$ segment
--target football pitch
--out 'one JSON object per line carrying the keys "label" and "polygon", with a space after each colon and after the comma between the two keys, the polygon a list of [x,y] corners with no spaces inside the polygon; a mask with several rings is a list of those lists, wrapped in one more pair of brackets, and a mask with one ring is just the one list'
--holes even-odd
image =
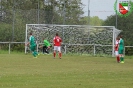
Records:
{"label": "football pitch", "polygon": [[114,57],[94,57],[90,56],[72,55],[74,56],[68,55],[64,55],[60,60],[57,56],[56,59],[53,59],[52,55],[39,55],[38,58],[33,58],[31,54],[26,55],[24,54],[0,54],[0,88],[133,88],[133,60],[130,56],[130,58],[126,57],[125,59],[125,63],[124,64],[118,63],[116,63],[116,58]]}

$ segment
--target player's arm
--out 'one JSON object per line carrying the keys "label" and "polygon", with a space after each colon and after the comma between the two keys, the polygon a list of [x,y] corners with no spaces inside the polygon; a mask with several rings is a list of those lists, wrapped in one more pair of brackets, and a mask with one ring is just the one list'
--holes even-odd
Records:
{"label": "player's arm", "polygon": [[43,46],[44,45],[40,45],[39,48],[42,48]]}
{"label": "player's arm", "polygon": [[30,42],[29,42],[25,44],[25,46],[29,46]]}
{"label": "player's arm", "polygon": [[62,39],[60,39],[60,42],[62,42]]}
{"label": "player's arm", "polygon": [[119,40],[118,45],[118,49],[121,41]]}
{"label": "player's arm", "polygon": [[119,48],[118,47],[119,44],[116,44],[115,47],[115,48]]}
{"label": "player's arm", "polygon": [[25,46],[29,46],[30,44],[31,38],[30,36],[29,40],[25,45]]}
{"label": "player's arm", "polygon": [[115,44],[114,48],[114,52],[116,50],[117,46],[117,44]]}
{"label": "player's arm", "polygon": [[115,43],[114,50],[116,48],[116,44]]}
{"label": "player's arm", "polygon": [[117,48],[119,44],[119,41],[116,41],[115,46],[115,48]]}
{"label": "player's arm", "polygon": [[62,39],[60,37],[60,42],[62,45]]}

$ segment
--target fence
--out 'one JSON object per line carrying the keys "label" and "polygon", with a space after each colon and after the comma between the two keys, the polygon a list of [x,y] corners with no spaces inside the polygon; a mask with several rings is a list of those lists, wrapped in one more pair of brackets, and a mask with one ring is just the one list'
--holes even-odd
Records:
{"label": "fence", "polygon": [[[8,50],[9,54],[11,53],[11,48],[14,48],[12,47],[11,46],[11,45],[15,46],[12,44],[18,44],[16,45],[20,44],[24,44],[24,42],[0,42],[0,50],[3,50],[1,49],[6,50]],[[16,49],[12,49],[14,50]],[[4,46],[4,49],[3,48]]]}
{"label": "fence", "polygon": [[[63,54],[80,54],[78,55],[82,54],[81,55],[83,54],[96,56],[97,55],[109,55],[113,57],[115,55],[112,55],[112,52],[115,52],[112,50],[110,51],[106,50],[106,47],[112,47],[112,45],[108,45],[94,44],[63,44],[62,46],[62,50]],[[22,44],[23,46],[23,50],[22,50],[25,54],[27,53],[23,51],[25,51],[24,44],[25,46],[25,42],[0,42],[0,46],[3,45],[5,45],[9,47],[5,50],[8,50],[8,53],[11,54],[12,50],[11,52],[11,48],[13,48],[14,45],[12,44],[17,44],[18,45]],[[126,53],[126,48],[132,48],[133,46],[125,46],[124,51],[124,55],[126,55],[126,54],[125,51]],[[37,50],[38,52],[42,52],[41,51],[38,47]],[[52,49],[51,47],[50,52],[52,52],[53,47]],[[16,52],[16,48],[12,49],[15,50]],[[1,50],[2,50],[1,46],[0,49]],[[37,48],[39,45],[38,43]]]}

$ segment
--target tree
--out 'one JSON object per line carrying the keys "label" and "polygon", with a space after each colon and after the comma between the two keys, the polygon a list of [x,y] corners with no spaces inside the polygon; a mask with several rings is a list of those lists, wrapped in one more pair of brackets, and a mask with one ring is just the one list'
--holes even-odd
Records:
{"label": "tree", "polygon": [[[90,20],[89,19],[89,17],[88,16],[84,16],[86,17],[83,17],[81,21],[82,21],[82,23],[86,25],[97,26],[102,26],[104,21],[101,19],[100,20],[98,16],[96,16],[90,17]],[[90,21],[90,23],[90,24],[87,22]]]}
{"label": "tree", "polygon": [[[24,33],[25,25],[26,24],[33,24],[38,23],[38,16],[39,18],[39,23],[44,24],[42,23],[48,24],[46,23],[51,24],[82,24],[81,20],[82,14],[83,16],[82,5],[81,0],[77,1],[78,0],[66,0],[64,3],[64,0],[47,0],[48,2],[44,2],[45,0],[2,0],[2,2],[0,4],[3,6],[2,11],[6,13],[5,14],[3,21],[2,19],[1,22],[9,25],[13,26],[14,23],[15,32],[17,33]],[[8,28],[11,30],[12,30],[12,27]],[[19,31],[23,31],[24,32],[21,32]],[[18,29],[19,32],[18,32],[17,32]],[[16,40],[18,40],[17,38]]]}
{"label": "tree", "polygon": [[[123,31],[119,34],[123,35],[123,38],[126,46],[132,46],[133,42],[133,38],[131,37],[133,37],[132,32],[133,34],[133,26],[132,22],[133,24],[133,19],[130,18],[133,18],[133,11],[129,16],[125,17],[122,17],[118,16],[117,21],[117,29],[118,29]],[[115,26],[116,24],[116,15],[112,15],[110,16],[105,20],[103,25],[106,26]],[[131,48],[127,48],[126,50],[126,54],[133,54],[132,52],[128,52],[132,49]]]}

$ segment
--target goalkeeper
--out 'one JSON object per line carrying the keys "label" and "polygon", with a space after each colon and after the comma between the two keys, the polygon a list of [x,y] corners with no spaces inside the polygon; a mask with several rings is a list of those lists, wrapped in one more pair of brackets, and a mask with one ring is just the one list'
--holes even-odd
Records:
{"label": "goalkeeper", "polygon": [[42,49],[43,47],[43,55],[45,53],[49,54],[49,50],[51,46],[50,42],[44,38],[43,40],[43,44],[44,42]]}

